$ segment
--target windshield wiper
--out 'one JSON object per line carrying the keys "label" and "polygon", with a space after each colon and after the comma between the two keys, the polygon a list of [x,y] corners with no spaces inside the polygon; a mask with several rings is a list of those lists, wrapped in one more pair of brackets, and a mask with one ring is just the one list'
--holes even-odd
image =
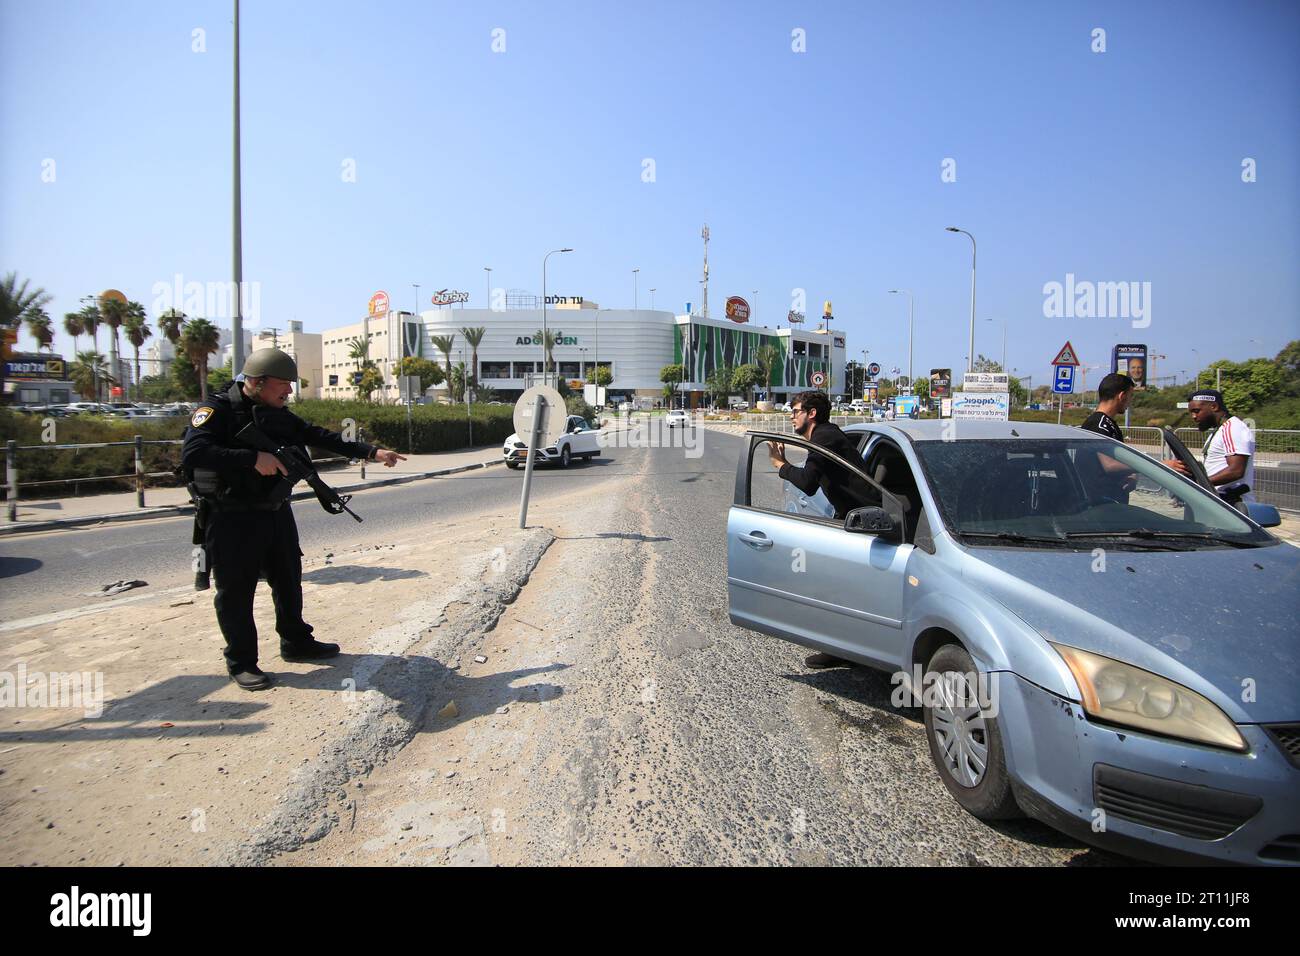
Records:
{"label": "windshield wiper", "polygon": [[1093,532],[1068,532],[1066,538],[1098,537],[1119,538],[1185,540],[1206,541],[1226,544],[1240,548],[1257,547],[1256,543],[1209,533],[1170,531],[1160,531],[1142,528],[1125,531]]}
{"label": "windshield wiper", "polygon": [[998,532],[960,531],[959,533],[962,537],[989,538],[1017,543],[1041,543],[1062,544],[1067,543],[1067,538],[1059,536],[1027,536],[1021,533],[1004,531]]}

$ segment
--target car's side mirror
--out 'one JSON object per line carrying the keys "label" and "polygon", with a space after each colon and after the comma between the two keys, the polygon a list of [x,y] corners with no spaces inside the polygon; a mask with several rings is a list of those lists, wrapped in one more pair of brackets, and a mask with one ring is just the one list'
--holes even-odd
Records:
{"label": "car's side mirror", "polygon": [[1275,527],[1280,525],[1280,517],[1277,507],[1270,505],[1257,503],[1245,502],[1247,516],[1261,527]]}
{"label": "car's side mirror", "polygon": [[878,536],[887,541],[902,543],[902,527],[880,506],[869,506],[854,509],[848,513],[845,519],[844,531]]}

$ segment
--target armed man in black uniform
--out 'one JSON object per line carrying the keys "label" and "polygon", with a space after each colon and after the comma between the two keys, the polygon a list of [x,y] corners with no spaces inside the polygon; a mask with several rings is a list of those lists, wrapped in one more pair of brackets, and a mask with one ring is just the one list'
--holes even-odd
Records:
{"label": "armed man in black uniform", "polygon": [[314,446],[354,458],[379,461],[390,467],[405,456],[366,443],[345,441],[342,435],[305,422],[285,407],[298,375],[294,358],[277,348],[252,351],[243,368],[243,380],[199,405],[186,432],[181,466],[199,501],[205,557],[216,578],[215,610],[226,645],[224,655],[231,678],[245,690],[269,688],[272,680],[257,665],[257,636],[253,612],[254,595],[259,577],[266,579],[272,591],[282,659],[290,662],[313,661],[337,655],[340,646],[317,641],[302,617],[301,558],[297,528],[288,500],[272,501],[273,493],[288,472],[278,456],[247,446],[235,436],[251,423],[280,445],[301,447]]}

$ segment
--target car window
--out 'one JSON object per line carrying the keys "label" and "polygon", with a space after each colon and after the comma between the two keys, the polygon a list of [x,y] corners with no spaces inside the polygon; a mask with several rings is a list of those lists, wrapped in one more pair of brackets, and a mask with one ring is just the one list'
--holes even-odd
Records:
{"label": "car window", "polygon": [[[842,525],[844,519],[836,517],[835,508],[819,488],[806,492],[780,477],[778,471],[769,461],[769,441],[758,441],[751,450],[751,465],[749,469],[749,502],[751,507],[774,512],[795,515]],[[852,483],[853,497],[846,507],[857,507],[882,504],[877,490],[859,476],[855,476]],[[784,456],[793,467],[801,468],[807,463],[808,451],[803,447],[784,441]]]}
{"label": "car window", "polygon": [[976,536],[967,543],[988,543],[994,534],[1085,542],[1090,536],[1131,535],[1134,531],[1150,540],[1181,540],[1181,546],[1218,546],[1223,543],[1207,540],[1220,535],[1246,543],[1270,543],[1272,539],[1249,524],[1237,512],[1139,452],[1122,445],[1090,439],[992,441],[917,441],[914,445],[948,528],[958,534]]}

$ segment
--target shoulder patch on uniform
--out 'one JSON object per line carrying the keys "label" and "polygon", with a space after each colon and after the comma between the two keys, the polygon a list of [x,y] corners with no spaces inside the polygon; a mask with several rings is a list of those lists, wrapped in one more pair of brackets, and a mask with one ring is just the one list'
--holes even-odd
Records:
{"label": "shoulder patch on uniform", "polygon": [[191,424],[194,427],[200,427],[210,418],[214,411],[212,407],[200,407],[193,413]]}

